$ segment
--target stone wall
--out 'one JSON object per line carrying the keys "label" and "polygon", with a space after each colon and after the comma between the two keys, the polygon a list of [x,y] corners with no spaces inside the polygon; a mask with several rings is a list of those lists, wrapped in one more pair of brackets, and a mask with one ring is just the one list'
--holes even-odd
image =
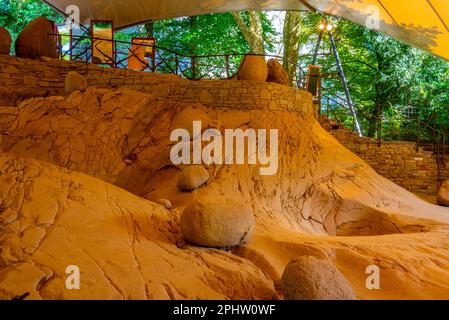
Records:
{"label": "stone wall", "polygon": [[427,151],[420,147],[416,150],[416,144],[411,142],[382,142],[379,147],[377,140],[368,138],[361,138],[348,129],[343,129],[333,130],[328,127],[323,126],[341,143],[364,160],[380,174],[408,190],[414,192],[435,195],[442,180],[448,178],[448,173],[446,167],[442,164],[437,163],[435,155],[431,151]]}
{"label": "stone wall", "polygon": [[175,75],[167,75],[121,69],[105,68],[79,62],[70,62],[46,58],[41,61],[37,61],[0,55],[0,105],[9,106],[17,105],[20,101],[35,96],[65,95],[64,88],[65,75],[70,71],[74,70],[87,77],[90,86],[111,87],[124,87],[153,94],[160,97],[179,100],[186,102],[200,102],[208,106],[219,107],[228,107],[245,109],[254,108],[274,110],[278,108],[293,110],[308,114],[313,112],[312,100],[309,93],[289,87],[271,83],[231,80],[203,80],[193,81],[181,78]]}

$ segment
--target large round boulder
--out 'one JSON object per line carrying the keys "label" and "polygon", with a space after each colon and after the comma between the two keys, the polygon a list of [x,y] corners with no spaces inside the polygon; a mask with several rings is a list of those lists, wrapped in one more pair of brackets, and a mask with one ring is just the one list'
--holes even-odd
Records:
{"label": "large round boulder", "polygon": [[42,57],[58,58],[58,52],[54,34],[52,35],[55,31],[53,28],[52,24],[46,17],[38,17],[27,25],[18,36],[15,45],[15,51],[17,57],[32,59],[38,59]]}
{"label": "large round boulder", "polygon": [[204,184],[208,181],[210,177],[208,172],[203,166],[199,165],[192,165],[184,167],[178,177],[177,186],[183,191],[189,192],[194,190],[198,188]]}
{"label": "large round boulder", "polygon": [[283,294],[286,300],[355,300],[356,298],[351,286],[344,276],[335,266],[328,262],[312,256],[302,256],[289,262],[283,273],[281,281]]}
{"label": "large round boulder", "polygon": [[288,86],[290,85],[290,81],[289,76],[287,72],[279,62],[275,59],[271,59],[267,62],[268,74],[267,82],[271,82],[279,84]]}
{"label": "large round boulder", "polygon": [[225,248],[236,246],[247,242],[251,238],[255,222],[253,210],[250,206],[242,203],[236,202],[230,199],[214,196],[202,196],[187,206],[181,218],[181,228],[184,238],[189,242],[193,244],[206,247]]}
{"label": "large round boulder", "polygon": [[251,55],[247,55],[242,62],[239,69],[237,76],[239,80],[260,81],[266,82],[268,74],[268,69],[267,65],[263,56]]}
{"label": "large round boulder", "polygon": [[11,47],[12,39],[8,31],[9,30],[3,29],[5,28],[0,27],[0,54],[9,55]]}
{"label": "large round boulder", "polygon": [[449,206],[449,179],[447,180],[445,180],[441,185],[439,190],[437,194],[437,203],[440,205],[445,206]]}

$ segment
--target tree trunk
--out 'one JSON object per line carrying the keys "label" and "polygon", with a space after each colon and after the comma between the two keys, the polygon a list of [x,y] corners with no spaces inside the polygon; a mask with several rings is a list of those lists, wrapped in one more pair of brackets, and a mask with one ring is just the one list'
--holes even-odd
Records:
{"label": "tree trunk", "polygon": [[367,136],[371,138],[375,138],[377,130],[378,123],[377,121],[377,117],[373,116],[372,116],[368,118],[368,131]]}
{"label": "tree trunk", "polygon": [[248,11],[249,24],[246,23],[239,12],[232,12],[232,15],[235,21],[242,33],[244,37],[250,48],[251,53],[258,54],[263,54],[265,53],[263,37],[263,33],[261,17],[261,11]]}
{"label": "tree trunk", "polygon": [[299,44],[300,32],[301,12],[297,11],[287,11],[285,17],[283,29],[284,58],[286,58],[283,63],[285,68],[289,75],[290,79],[295,80],[296,76],[296,66],[298,62],[299,58]]}
{"label": "tree trunk", "polygon": [[154,22],[152,21],[145,23],[144,27],[146,35],[146,37],[153,38],[154,38]]}

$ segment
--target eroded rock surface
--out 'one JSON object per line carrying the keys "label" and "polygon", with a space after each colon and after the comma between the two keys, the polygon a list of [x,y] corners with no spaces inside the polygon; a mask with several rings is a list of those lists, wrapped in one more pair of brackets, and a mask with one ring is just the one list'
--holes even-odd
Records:
{"label": "eroded rock surface", "polygon": [[[104,284],[96,284],[92,278],[77,297],[136,298],[136,291],[141,298],[244,297],[264,298],[272,295],[272,283],[279,284],[284,268],[291,260],[303,255],[322,257],[337,267],[348,280],[359,299],[390,299],[449,298],[449,209],[428,204],[379,175],[364,162],[346,149],[325,131],[310,117],[280,108],[274,111],[215,108],[163,100],[135,91],[88,88],[84,93],[75,92],[68,97],[35,98],[25,101],[17,108],[0,108],[0,148],[5,164],[16,157],[33,158],[41,161],[37,167],[52,168],[45,174],[28,173],[26,183],[21,180],[23,162],[38,163],[33,160],[15,160],[20,164],[4,165],[1,173],[3,197],[17,199],[4,201],[6,210],[2,211],[2,259],[0,263],[0,292],[6,297],[23,294],[23,287],[42,298],[71,297],[77,293],[67,292],[60,281],[72,257],[78,257],[93,277],[103,279]],[[176,186],[181,170],[170,162],[170,132],[175,128],[190,128],[193,121],[200,119],[206,127],[225,129],[279,129],[279,160],[277,174],[270,176],[260,176],[259,165],[212,165],[207,168],[210,176],[207,184],[192,192],[184,192]],[[231,198],[235,202],[249,205],[256,216],[253,237],[244,245],[233,249],[233,254],[189,246],[181,250],[180,218],[186,206],[202,196],[212,199]],[[376,264],[381,270],[382,290],[367,290],[365,268]],[[138,261],[146,273],[142,281],[129,244],[133,243],[142,251]],[[145,199],[169,199],[173,207],[170,211]],[[46,227],[56,223],[59,227],[47,235]],[[214,280],[226,274],[225,283]],[[167,283],[178,271],[183,275],[176,278]],[[168,218],[170,228],[160,221]],[[116,264],[110,261],[124,255]],[[112,212],[119,222],[112,223]],[[117,255],[110,253],[122,247]],[[86,173],[91,177],[70,170]]]}
{"label": "eroded rock surface", "polygon": [[[95,178],[34,160],[28,160],[5,154],[0,154],[0,194],[1,204],[0,227],[0,299],[9,299],[29,293],[28,299],[270,299],[276,297],[272,281],[249,261],[222,251],[190,247],[178,248],[177,244],[182,240],[179,228],[179,213],[167,211],[162,207]],[[70,265],[78,266],[81,273],[80,290],[66,290],[66,268]]]}

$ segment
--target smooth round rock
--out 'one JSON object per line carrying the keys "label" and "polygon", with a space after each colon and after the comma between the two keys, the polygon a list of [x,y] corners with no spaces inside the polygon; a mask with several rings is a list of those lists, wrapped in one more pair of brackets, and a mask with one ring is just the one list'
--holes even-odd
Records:
{"label": "smooth round rock", "polygon": [[190,243],[201,246],[221,248],[237,246],[248,242],[252,235],[255,223],[253,209],[248,205],[235,202],[229,199],[219,198],[211,198],[203,197],[191,203],[185,210],[181,218],[181,230],[184,237]]}
{"label": "smooth round rock", "polygon": [[74,71],[69,71],[71,72],[68,72],[65,78],[65,89],[66,93],[70,94],[73,92],[77,91],[84,92],[87,88],[87,81],[85,77]]}
{"label": "smooth round rock", "polygon": [[287,72],[279,62],[275,59],[270,59],[267,63],[268,71],[268,75],[267,82],[271,82],[279,84],[288,86],[290,85],[290,81],[289,76]]}
{"label": "smooth round rock", "polygon": [[208,172],[205,168],[200,165],[191,165],[193,166],[188,166],[183,169],[178,178],[177,186],[183,191],[189,192],[194,190],[198,188],[204,184],[208,181],[210,177]]}
{"label": "smooth round rock", "polygon": [[158,198],[160,199],[156,199],[154,202],[163,206],[167,209],[171,209],[172,208],[172,204],[171,201],[167,200],[168,199]]}
{"label": "smooth round rock", "polygon": [[286,300],[355,300],[356,298],[351,286],[342,273],[332,264],[328,262],[312,256],[303,256],[289,262],[283,273],[281,281],[283,294]]}
{"label": "smooth round rock", "polygon": [[264,56],[246,55],[239,69],[237,76],[239,81],[240,80],[257,81],[261,81],[266,82],[268,74],[268,69]]}
{"label": "smooth round rock", "polygon": [[11,46],[12,42],[12,39],[10,35],[9,31],[1,27],[0,28],[0,54],[9,55],[10,53]]}
{"label": "smooth round rock", "polygon": [[15,51],[17,57],[31,59],[38,59],[42,57],[58,58],[59,56],[55,40],[55,36],[52,35],[55,31],[52,26],[51,22],[45,17],[38,17],[29,23],[22,31],[19,35],[15,43]]}
{"label": "smooth round rock", "polygon": [[440,205],[445,206],[449,206],[449,179],[444,181],[443,182],[441,185],[437,194],[437,203]]}

